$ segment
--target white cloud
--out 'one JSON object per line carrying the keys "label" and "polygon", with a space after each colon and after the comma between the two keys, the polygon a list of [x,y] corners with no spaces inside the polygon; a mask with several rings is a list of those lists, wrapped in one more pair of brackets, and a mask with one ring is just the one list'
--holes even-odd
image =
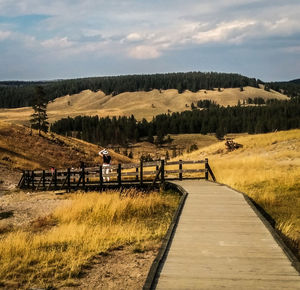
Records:
{"label": "white cloud", "polygon": [[126,36],[126,40],[134,42],[137,41],[141,40],[144,38],[138,33],[130,33],[130,34]]}
{"label": "white cloud", "polygon": [[58,37],[54,37],[56,38],[49,39],[42,42],[41,43],[42,46],[46,48],[60,48],[58,49],[64,48],[68,48],[72,46],[73,44],[73,42],[69,41],[67,37],[60,38]]}
{"label": "white cloud", "polygon": [[[243,46],[249,48],[255,44],[256,49],[262,51],[267,46],[288,53],[297,53],[300,42],[298,35],[300,34],[300,20],[299,16],[300,2],[295,0],[242,0],[196,0],[176,1],[172,0],[156,1],[126,0],[88,0],[84,1],[76,0],[0,0],[0,14],[11,21],[0,23],[0,41],[10,39],[2,44],[3,50],[8,51],[4,45],[10,45],[21,58],[24,51],[34,59],[48,59],[61,64],[64,60],[76,63],[85,60],[91,60],[94,64],[98,60],[110,58],[122,62],[130,62],[134,59],[161,59],[165,56],[180,55],[182,65],[189,57],[185,50],[199,50],[199,54],[213,46],[215,51],[222,55],[222,49],[226,46],[235,45],[236,49]],[[44,15],[37,25],[22,26],[23,22],[30,20],[30,15]],[[12,59],[11,67],[20,65]],[[103,61],[103,70],[107,67],[113,68]],[[190,67],[196,66],[194,61]],[[176,67],[173,60],[172,66]],[[102,67],[102,62],[98,67]]]}
{"label": "white cloud", "polygon": [[193,36],[193,41],[194,39],[197,43],[220,42],[226,42],[231,41],[235,39],[243,33],[243,36],[245,31],[245,30],[252,26],[253,26],[257,23],[256,22],[252,20],[247,20],[249,21],[237,21],[229,22],[225,23],[225,22],[218,24],[215,28],[205,31],[201,31],[197,33]]}
{"label": "white cloud", "polygon": [[136,59],[152,59],[160,57],[161,53],[157,48],[153,46],[141,45],[130,49],[129,52],[129,56]]}

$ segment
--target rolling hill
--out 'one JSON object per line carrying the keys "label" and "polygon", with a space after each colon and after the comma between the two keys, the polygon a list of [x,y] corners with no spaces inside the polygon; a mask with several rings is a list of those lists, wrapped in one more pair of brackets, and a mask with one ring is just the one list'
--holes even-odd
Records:
{"label": "rolling hill", "polygon": [[[98,155],[99,150],[103,148],[74,138],[60,136],[53,133],[39,136],[37,132],[21,125],[11,124],[4,122],[0,122],[0,165],[13,170],[21,170],[26,169],[30,170],[39,169],[48,169],[52,166],[58,168],[79,167],[81,161],[85,162],[88,165],[95,165],[100,163],[101,159]],[[130,159],[124,156],[111,151],[112,159],[112,163],[125,163],[130,162]]]}
{"label": "rolling hill", "polygon": [[[258,88],[248,86],[242,91],[238,88],[229,88],[218,91],[217,89],[213,90],[201,90],[195,93],[187,90],[180,95],[176,89],[162,90],[153,90],[149,92],[142,91],[136,92],[126,92],[116,95],[105,95],[102,91],[94,92],[87,90],[77,94],[60,97],[49,103],[48,108],[48,113],[49,121],[52,122],[68,116],[73,117],[80,115],[85,115],[90,116],[97,115],[102,117],[107,116],[130,116],[133,114],[137,120],[145,119],[150,120],[155,116],[162,113],[181,112],[186,110],[190,110],[191,103],[195,103],[200,100],[208,99],[224,106],[230,106],[237,105],[238,101],[242,102],[250,98],[261,97],[265,99],[277,99],[284,100],[288,97],[274,90],[265,91],[262,86]],[[18,124],[29,124],[30,115],[34,112],[31,107],[25,107],[13,109],[0,109],[0,120]]]}

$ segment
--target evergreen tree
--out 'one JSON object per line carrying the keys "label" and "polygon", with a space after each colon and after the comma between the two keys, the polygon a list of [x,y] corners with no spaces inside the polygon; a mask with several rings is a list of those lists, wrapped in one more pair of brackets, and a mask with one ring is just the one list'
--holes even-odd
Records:
{"label": "evergreen tree", "polygon": [[224,134],[225,136],[224,130],[222,126],[221,126],[219,127],[218,127],[216,131],[216,135],[217,139],[222,140],[224,139]]}
{"label": "evergreen tree", "polygon": [[165,159],[168,160],[170,159],[169,154],[168,150],[167,152],[166,150]]}
{"label": "evergreen tree", "polygon": [[165,135],[163,131],[161,130],[159,130],[159,132],[157,134],[156,142],[158,145],[162,145],[163,144]]}
{"label": "evergreen tree", "polygon": [[[180,93],[189,90],[193,92],[201,90],[211,90],[216,87],[220,92],[222,88],[238,88],[243,89],[247,86],[257,87],[261,84],[265,85],[266,90],[272,89],[285,94],[292,98],[300,96],[300,81],[296,80],[288,82],[275,82],[263,84],[261,80],[250,78],[237,74],[231,74],[211,72],[207,73],[199,72],[189,72],[185,73],[173,73],[145,75],[133,75],[87,78],[62,80],[47,82],[24,82],[8,81],[0,82],[0,108],[7,108],[29,106],[33,105],[30,99],[33,94],[35,86],[43,86],[49,101],[59,97],[72,94],[79,93],[84,90],[89,89],[95,92],[101,90],[107,95],[115,95],[124,92],[129,92],[154,89],[162,90],[171,89],[178,89]],[[72,105],[70,102],[68,105]]]}
{"label": "evergreen tree", "polygon": [[38,130],[39,134],[40,136],[42,131],[46,133],[48,130],[49,124],[47,120],[48,119],[47,114],[47,109],[48,101],[46,97],[46,95],[42,86],[37,86],[35,90],[35,96],[34,96],[32,108],[33,108],[34,112],[31,116],[30,122],[31,124],[31,128],[36,129]]}
{"label": "evergreen tree", "polygon": [[[106,118],[79,116],[74,118],[67,118],[54,122],[51,126],[51,131],[64,135],[77,133],[78,137],[104,146],[107,144],[123,144],[124,147],[129,142],[135,142],[139,137],[153,142],[153,136],[157,134],[159,143],[163,143],[165,134],[192,133],[216,133],[219,138],[228,133],[240,133],[244,132],[253,133],[262,133],[276,130],[286,130],[300,127],[300,99],[294,98],[289,101],[270,101],[264,106],[244,106],[224,107],[203,101],[199,105],[205,107],[201,110],[193,110],[185,111],[180,113],[164,114],[153,117],[152,121],[148,122],[145,119],[138,122],[132,117]],[[255,103],[261,103],[265,100],[261,98],[256,98]],[[171,138],[166,138],[169,143]],[[251,98],[248,102],[254,102]]]}
{"label": "evergreen tree", "polygon": [[154,138],[153,135],[152,130],[149,130],[147,138],[147,140],[149,143],[153,143],[154,142]]}
{"label": "evergreen tree", "polygon": [[170,135],[167,135],[166,143],[167,142],[169,144],[173,143],[172,142],[172,140],[170,136]]}

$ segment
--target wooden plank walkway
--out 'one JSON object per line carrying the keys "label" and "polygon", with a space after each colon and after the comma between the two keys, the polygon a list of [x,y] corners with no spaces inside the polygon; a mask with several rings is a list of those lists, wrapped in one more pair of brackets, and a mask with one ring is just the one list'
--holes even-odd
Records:
{"label": "wooden plank walkway", "polygon": [[246,201],[243,195],[225,186],[205,181],[180,181],[174,182],[182,187],[189,193],[178,224],[174,237],[159,275],[156,289],[294,289],[300,289],[300,276],[276,241],[260,219]]}

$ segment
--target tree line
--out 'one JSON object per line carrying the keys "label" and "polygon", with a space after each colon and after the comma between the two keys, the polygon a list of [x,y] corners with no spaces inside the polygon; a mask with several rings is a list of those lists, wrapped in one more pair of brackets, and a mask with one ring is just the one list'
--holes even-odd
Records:
{"label": "tree line", "polygon": [[[274,100],[263,106],[246,106],[222,107],[213,103],[209,103],[206,108],[186,111],[180,113],[162,114],[155,117],[150,121],[145,120],[137,121],[134,116],[128,117],[99,118],[98,116],[78,116],[74,118],[65,118],[54,122],[51,126],[51,131],[64,135],[72,135],[76,134],[76,137],[92,143],[103,145],[112,144],[117,144],[124,145],[146,139],[151,142],[164,143],[164,137],[168,134],[201,133],[201,134],[214,133],[220,138],[229,133],[251,133],[249,134],[271,132],[277,130],[287,130],[296,128],[300,128],[300,102],[298,98],[287,101],[279,101]],[[155,141],[153,136],[156,136]]]}
{"label": "tree line", "polygon": [[294,80],[286,82],[271,82],[266,84],[266,87],[274,90],[284,94],[290,97],[291,98],[295,98],[300,97],[300,79],[295,79],[297,80]]}
{"label": "tree line", "polygon": [[33,105],[33,101],[32,96],[34,95],[36,86],[42,86],[48,101],[52,101],[56,98],[69,94],[75,94],[88,89],[95,92],[101,90],[107,95],[111,94],[114,95],[124,92],[147,91],[154,89],[162,90],[171,89],[177,89],[179,93],[189,90],[193,92],[196,92],[202,89],[209,90],[224,88],[232,88],[248,86],[257,87],[262,81],[237,74],[231,73],[203,72],[188,72],[186,73],[173,73],[157,74],[131,75],[100,77],[96,77],[64,80],[60,80],[45,82],[32,82],[10,81],[0,82],[0,108],[14,108]]}

